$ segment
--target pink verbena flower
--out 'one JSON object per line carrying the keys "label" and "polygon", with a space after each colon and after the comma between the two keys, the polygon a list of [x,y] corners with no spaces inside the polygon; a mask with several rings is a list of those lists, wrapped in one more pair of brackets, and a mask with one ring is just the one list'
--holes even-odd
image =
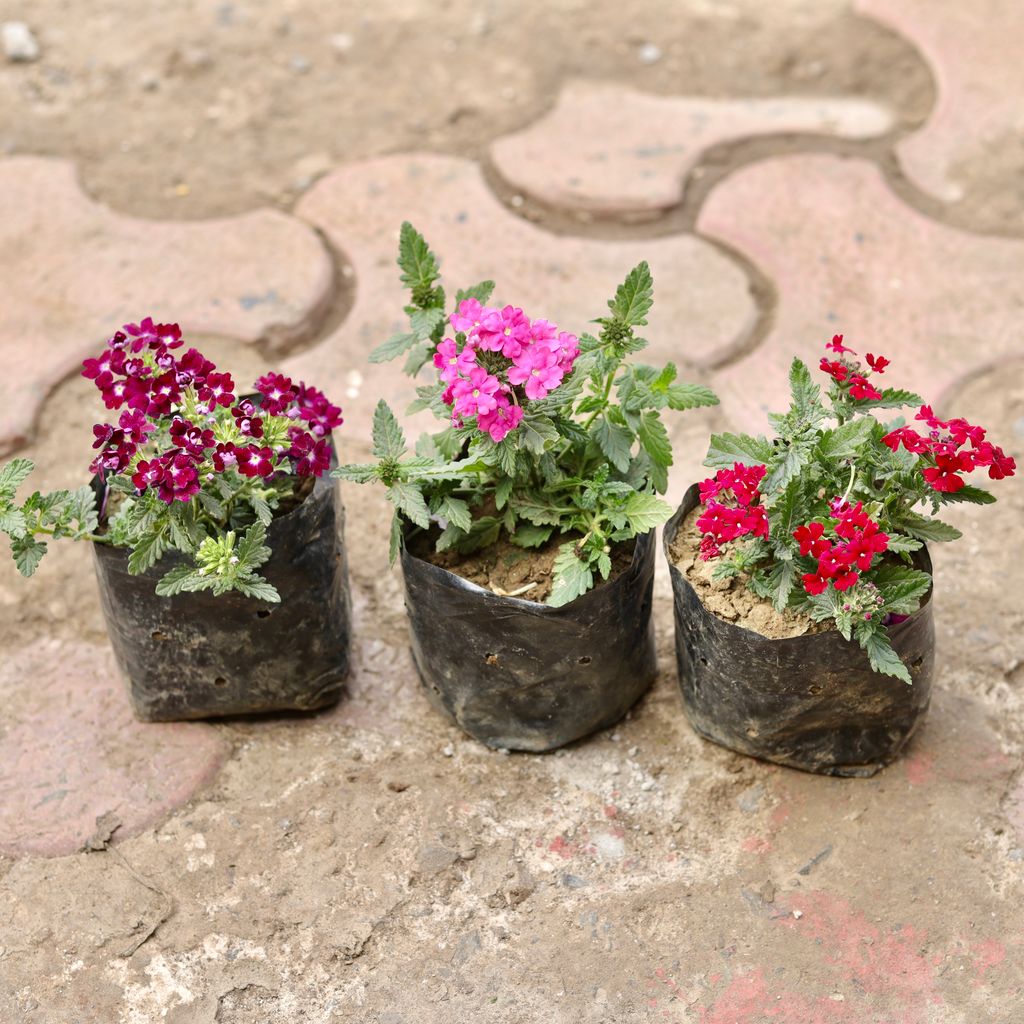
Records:
{"label": "pink verbena flower", "polygon": [[475,366],[471,371],[468,378],[461,378],[453,383],[453,396],[454,400],[453,417],[461,418],[485,414],[494,410],[497,406],[497,398],[501,385],[497,377],[489,373],[483,367]]}
{"label": "pink verbena flower", "polygon": [[564,375],[558,352],[545,345],[535,344],[522,351],[507,372],[508,381],[512,384],[525,386],[525,393],[529,399],[536,400],[544,397],[561,383]]}
{"label": "pink verbena flower", "polygon": [[481,326],[485,312],[497,312],[483,307],[479,301],[473,298],[462,300],[459,304],[457,311],[450,316],[449,322],[455,331],[468,334],[476,334]]}
{"label": "pink verbena flower", "polygon": [[433,360],[441,378],[446,383],[452,383],[459,377],[468,376],[476,362],[476,353],[471,344],[467,343],[460,352],[455,341],[451,339],[445,339],[437,345]]}
{"label": "pink verbena flower", "polygon": [[479,416],[477,422],[479,429],[483,432],[488,434],[495,443],[499,443],[513,430],[517,427],[523,418],[524,412],[521,407],[511,404],[504,395],[498,397],[496,408],[491,412]]}
{"label": "pink verbena flower", "polygon": [[287,409],[298,397],[298,391],[293,388],[292,381],[289,377],[276,373],[270,373],[261,377],[255,382],[254,387],[263,397],[262,410],[270,416],[283,415]]}
{"label": "pink verbena flower", "polygon": [[300,432],[292,439],[292,443],[288,451],[288,455],[292,462],[294,472],[300,476],[311,476],[320,477],[329,468],[331,459],[330,447],[328,441],[322,438],[317,439],[305,432]]}
{"label": "pink verbena flower", "polygon": [[318,437],[324,437],[343,424],[342,408],[332,404],[320,390],[300,381],[295,402],[297,417],[305,422],[312,433]]}
{"label": "pink verbena flower", "polygon": [[501,310],[486,309],[478,331],[479,347],[486,351],[501,352],[506,358],[515,359],[530,340],[531,324],[521,309],[508,305]]}

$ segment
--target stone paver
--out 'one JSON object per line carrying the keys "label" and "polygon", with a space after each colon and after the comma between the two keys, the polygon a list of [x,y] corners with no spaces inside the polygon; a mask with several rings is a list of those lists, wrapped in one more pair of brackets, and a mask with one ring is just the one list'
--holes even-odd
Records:
{"label": "stone paver", "polygon": [[3,723],[0,727],[0,854],[66,855],[79,850],[95,830],[97,817],[110,813],[121,823],[114,836],[119,839],[136,834],[191,798],[194,792],[213,778],[227,750],[215,729],[203,724],[143,724],[134,719],[124,685],[108,648],[86,644],[51,641],[6,654],[2,686]]}
{"label": "stone paver", "polygon": [[753,136],[801,132],[860,138],[882,135],[893,125],[889,112],[874,103],[851,99],[782,97],[740,100],[651,95],[606,82],[579,80],[566,84],[553,111],[523,131],[496,140],[490,152],[498,171],[512,186],[552,206],[598,214],[655,215],[680,203],[686,176],[709,147]]}
{"label": "stone paver", "polygon": [[306,226],[277,211],[263,210],[235,217],[191,223],[147,221],[126,217],[90,200],[81,190],[69,161],[17,156],[0,162],[0,276],[5,288],[0,311],[0,348],[6,355],[0,387],[0,453],[24,441],[48,391],[123,322],[151,314],[158,320],[179,321],[187,331],[215,334],[250,342],[289,343],[309,329],[332,294],[333,266],[318,239]]}
{"label": "stone paver", "polygon": [[972,186],[983,190],[992,186],[991,167],[993,162],[1008,172],[1008,185],[1019,194],[1024,117],[1020,99],[1024,91],[1024,65],[1020,52],[1020,5],[1014,0],[980,0],[970,3],[928,0],[856,0],[854,9],[881,22],[905,37],[925,55],[934,75],[938,93],[936,107],[922,128],[898,143],[897,151],[903,168],[916,185],[940,200],[954,202],[963,199]]}
{"label": "stone paver", "polygon": [[384,396],[400,414],[413,394],[410,382],[400,374],[401,363],[369,365],[368,353],[394,332],[408,329],[401,311],[406,300],[395,263],[400,222],[407,218],[422,232],[443,261],[442,273],[451,290],[488,278],[499,281],[494,301],[513,303],[577,333],[589,329],[589,321],[602,314],[618,283],[635,263],[647,258],[655,278],[655,309],[645,333],[651,342],[647,361],[673,360],[707,366],[726,358],[749,330],[757,313],[743,271],[714,247],[691,236],[643,241],[595,241],[554,236],[508,212],[487,188],[477,164],[432,154],[380,158],[342,168],[321,181],[298,206],[297,214],[322,230],[350,261],[355,273],[356,306],[338,330],[320,346],[286,362],[285,369],[294,376],[314,380],[346,406],[347,430],[366,432],[377,399]]}
{"label": "stone paver", "polygon": [[734,174],[711,194],[697,224],[701,233],[723,240],[748,256],[777,285],[778,305],[771,334],[756,351],[716,375],[714,383],[736,427],[762,430],[766,413],[788,406],[787,371],[794,354],[817,365],[827,339],[842,332],[854,350],[887,355],[895,364],[886,371],[884,384],[916,390],[938,407],[958,379],[1019,353],[1024,324],[1024,281],[1018,269],[1024,256],[1024,242],[966,234],[921,216],[894,196],[873,164],[823,155],[785,157],[757,163]]}

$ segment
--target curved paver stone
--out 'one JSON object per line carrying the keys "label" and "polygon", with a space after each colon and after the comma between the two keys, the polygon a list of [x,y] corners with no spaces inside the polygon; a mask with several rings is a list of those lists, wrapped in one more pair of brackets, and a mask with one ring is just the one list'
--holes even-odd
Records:
{"label": "curved paver stone", "polygon": [[334,266],[319,240],[307,226],[283,213],[266,209],[235,217],[195,222],[145,221],[121,215],[89,199],[81,190],[70,161],[17,156],[0,162],[0,272],[4,298],[0,306],[0,351],[5,365],[0,380],[0,453],[24,441],[49,390],[71,371],[123,322],[151,314],[157,319],[179,321],[186,331],[215,334],[251,343],[263,339],[285,345],[310,328],[331,297]]}
{"label": "curved paver stone", "polygon": [[938,92],[936,107],[922,128],[898,143],[897,152],[905,172],[918,187],[941,200],[952,203],[965,197],[972,179],[982,190],[991,188],[994,158],[998,169],[1004,159],[1005,187],[1016,195],[1019,214],[1019,181],[1024,162],[1021,154],[1024,143],[1024,62],[1021,58],[1021,9],[1017,0],[980,0],[970,3],[937,3],[933,0],[856,0],[855,9],[895,30],[922,51],[934,75]]}
{"label": "curved paver stone", "polygon": [[758,162],[732,175],[710,194],[697,223],[700,232],[725,241],[746,255],[777,285],[778,303],[772,331],[757,351],[718,373],[712,382],[736,428],[761,430],[765,425],[765,412],[788,408],[787,368],[795,354],[816,366],[832,333],[843,333],[854,350],[887,355],[895,364],[886,371],[885,384],[917,391],[937,406],[962,376],[992,366],[1019,351],[1024,328],[1024,242],[979,236],[946,227],[920,215],[897,198],[872,164],[825,155],[800,155]]}
{"label": "curved paver stone", "polygon": [[111,812],[121,823],[114,838],[129,836],[155,823],[213,779],[227,751],[215,728],[202,724],[155,724],[138,722],[132,714],[126,690],[108,647],[54,642],[27,647],[8,656],[0,673],[0,702],[5,710],[0,727],[0,853],[8,855],[35,854],[58,856],[78,851],[94,832],[98,817]]}
{"label": "curved paver stone", "polygon": [[553,111],[526,129],[493,142],[490,155],[502,176],[514,187],[552,206],[601,214],[655,215],[681,202],[684,178],[710,146],[746,137],[793,132],[813,132],[852,138],[877,137],[893,126],[889,112],[874,103],[854,99],[785,97],[745,100],[658,96],[635,91],[613,83],[578,80],[566,84]]}
{"label": "curved paver stone", "polygon": [[384,397],[400,415],[414,396],[411,382],[400,374],[402,361],[376,366],[366,362],[371,349],[395,332],[408,329],[401,309],[407,301],[395,262],[400,223],[410,219],[441,257],[444,282],[453,288],[490,278],[499,282],[494,301],[512,301],[535,317],[543,316],[576,333],[589,328],[630,268],[644,258],[650,262],[655,281],[655,308],[645,333],[652,345],[643,358],[712,365],[729,355],[755,322],[756,310],[744,272],[711,244],[691,236],[639,241],[596,241],[554,236],[508,212],[487,188],[478,165],[465,160],[431,155],[391,156],[346,166],[320,181],[298,206],[298,214],[324,231],[332,243],[347,254],[355,271],[356,304],[342,326],[323,344],[284,363],[286,373],[316,382],[337,400],[345,398],[348,427],[366,434],[377,399]]}

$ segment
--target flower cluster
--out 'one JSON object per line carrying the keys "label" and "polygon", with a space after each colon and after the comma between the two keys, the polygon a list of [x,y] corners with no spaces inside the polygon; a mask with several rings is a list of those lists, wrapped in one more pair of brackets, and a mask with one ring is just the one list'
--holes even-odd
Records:
{"label": "flower cluster", "polygon": [[792,535],[799,545],[800,556],[816,558],[817,565],[814,571],[802,574],[804,590],[811,595],[822,594],[830,584],[838,591],[846,591],[857,584],[861,573],[870,570],[874,557],[888,550],[889,538],[863,510],[862,501],[853,505],[838,496],[830,502],[832,517],[827,523],[812,521],[797,528]]}
{"label": "flower cluster", "polygon": [[156,324],[148,317],[115,333],[99,358],[84,360],[83,376],[94,381],[109,409],[122,410],[117,425],[99,424],[93,427],[98,453],[89,469],[96,474],[129,474],[138,495],[153,487],[163,502],[191,501],[204,483],[230,470],[244,477],[268,479],[277,472],[319,477],[330,467],[329,433],[342,423],[341,411],[317,389],[272,372],[254,382],[258,400],[236,399],[234,380],[192,347],[180,356],[174,351],[183,345],[177,324]]}
{"label": "flower cluster", "polygon": [[437,346],[433,361],[447,386],[442,398],[450,408],[453,422],[459,424],[475,416],[479,430],[498,442],[518,426],[524,414],[521,401],[542,399],[557,387],[571,370],[580,350],[577,338],[544,319],[530,320],[521,309],[508,305],[501,309],[483,306],[477,299],[465,299],[449,319],[457,337],[444,339]]}
{"label": "flower cluster", "polygon": [[752,466],[735,463],[732,469],[720,469],[715,476],[700,483],[700,498],[706,508],[697,521],[697,527],[702,534],[701,555],[705,561],[720,555],[722,545],[746,535],[767,539],[769,527],[766,511],[762,504],[759,486],[765,474],[764,465]]}
{"label": "flower cluster", "polygon": [[928,434],[922,434],[908,426],[899,427],[882,438],[883,443],[895,451],[902,445],[909,452],[927,457],[931,463],[922,470],[923,477],[935,491],[952,494],[962,489],[966,482],[960,474],[969,473],[979,468],[987,468],[989,478],[998,480],[1015,474],[1016,462],[1000,448],[985,439],[986,431],[962,418],[942,421],[937,418],[930,407],[926,405],[921,407],[915,418],[927,424]]}
{"label": "flower cluster", "polygon": [[847,355],[857,355],[856,351],[843,344],[843,335],[834,335],[832,341],[825,345],[826,350],[840,356],[839,360],[822,357],[818,368],[830,376],[853,399],[858,401],[882,399],[882,394],[867,379],[871,373],[882,374],[890,362],[886,357],[866,354],[867,370],[858,361],[842,358]]}

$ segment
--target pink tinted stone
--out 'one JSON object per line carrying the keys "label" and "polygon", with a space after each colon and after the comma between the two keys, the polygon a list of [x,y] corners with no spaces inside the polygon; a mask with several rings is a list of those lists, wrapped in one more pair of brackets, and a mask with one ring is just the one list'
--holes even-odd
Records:
{"label": "pink tinted stone", "polygon": [[[593,328],[589,321],[607,311],[606,303],[629,270],[643,258],[649,261],[655,281],[655,307],[644,333],[652,346],[641,358],[652,363],[668,360],[710,366],[727,357],[743,340],[756,317],[745,274],[715,247],[693,236],[634,241],[588,240],[555,236],[505,210],[488,188],[476,163],[431,154],[387,157],[347,166],[322,179],[300,203],[297,213],[322,231],[351,262],[356,282],[356,302],[346,321],[322,345],[286,362],[284,370],[297,379],[314,380],[345,407],[346,429],[367,435],[374,405],[383,396],[400,416],[414,395],[412,383],[399,372],[403,360],[377,366],[366,362],[371,350],[394,333],[409,330],[401,309],[408,300],[396,264],[399,224],[408,218],[442,259],[442,274],[453,301],[455,289],[489,278],[500,283],[493,301],[521,306],[531,318],[543,317],[576,334]],[[420,379],[427,383],[430,366]]]}
{"label": "pink tinted stone", "polygon": [[[1024,96],[1024,63],[1021,59],[1021,8],[1011,0],[980,0],[974,3],[949,3],[938,5],[932,0],[855,0],[856,10],[881,22],[908,38],[924,55],[934,75],[938,91],[936,106],[922,128],[903,139],[896,148],[905,173],[921,188],[942,201],[954,202],[963,198],[974,174],[986,181],[987,167],[994,155],[1019,153],[1024,126],[1020,97]],[[1021,171],[1019,156],[1014,171],[1015,180]]]}
{"label": "pink tinted stone", "polygon": [[0,727],[0,853],[13,856],[22,854],[63,855],[79,850],[95,830],[97,818],[110,812],[121,822],[114,839],[138,833],[190,799],[195,792],[213,779],[227,751],[215,727],[202,724],[146,724],[134,719],[126,690],[108,647],[54,642],[9,652],[0,671],[0,693],[5,716]]}
{"label": "pink tinted stone", "polygon": [[825,155],[800,155],[769,160],[745,168],[724,181],[710,196],[697,223],[700,232],[733,246],[752,260],[777,286],[778,302],[773,329],[759,348],[716,375],[713,384],[735,429],[763,430],[766,412],[788,408],[788,367],[796,355],[816,369],[826,341],[839,332],[857,352],[887,355],[893,361],[881,383],[915,391],[942,410],[945,397],[964,376],[992,367],[1019,351],[1024,330],[1024,279],[1019,270],[1024,254],[1024,242],[968,234],[928,220],[898,200],[871,163]]}
{"label": "pink tinted stone", "polygon": [[684,178],[710,146],[746,137],[780,133],[811,132],[854,138],[877,136],[888,130],[892,123],[890,113],[873,103],[851,99],[786,97],[741,100],[649,95],[608,82],[572,81],[563,88],[554,111],[523,131],[496,140],[490,154],[499,172],[512,186],[552,206],[601,214],[656,214],[681,202]]}
{"label": "pink tinted stone", "polygon": [[71,163],[53,159],[17,157],[0,161],[0,279],[4,284],[0,315],[0,349],[5,367],[0,382],[0,452],[24,441],[48,391],[73,370],[123,323],[151,314],[159,321],[179,321],[186,332],[217,334],[247,342],[288,343],[312,327],[331,295],[333,266],[316,236],[308,227],[282,213],[265,209],[235,217],[195,222],[151,222],[124,216],[88,199],[79,186]]}

